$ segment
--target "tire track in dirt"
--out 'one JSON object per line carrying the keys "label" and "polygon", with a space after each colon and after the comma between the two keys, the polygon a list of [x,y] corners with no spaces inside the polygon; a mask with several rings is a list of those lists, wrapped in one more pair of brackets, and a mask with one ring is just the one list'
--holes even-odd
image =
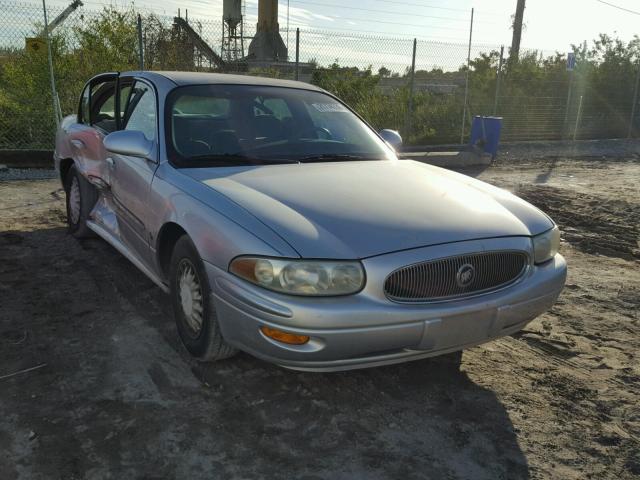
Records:
{"label": "tire track in dirt", "polygon": [[598,254],[632,260],[640,260],[640,204],[623,200],[579,193],[573,190],[539,185],[521,185],[515,193],[551,216],[559,225],[564,239],[586,253]]}

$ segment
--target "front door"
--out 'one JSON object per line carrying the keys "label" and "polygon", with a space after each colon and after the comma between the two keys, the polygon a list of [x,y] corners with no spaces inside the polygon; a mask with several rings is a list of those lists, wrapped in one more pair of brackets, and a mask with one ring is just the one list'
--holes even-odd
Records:
{"label": "front door", "polygon": [[68,127],[67,135],[70,140],[74,160],[80,164],[91,180],[96,178],[108,185],[109,180],[105,161],[106,153],[103,143],[104,137],[117,129],[116,96],[117,74],[105,74],[93,78],[85,87],[81,100],[80,108],[78,114],[78,121]]}
{"label": "front door", "polygon": [[123,130],[141,131],[154,146],[148,159],[139,158],[108,152],[107,163],[110,173],[111,192],[118,219],[122,241],[139,255],[145,263],[150,264],[149,233],[147,229],[150,207],[148,203],[149,193],[154,173],[158,165],[158,138],[156,97],[152,86],[145,81],[121,78],[120,87],[121,126]]}

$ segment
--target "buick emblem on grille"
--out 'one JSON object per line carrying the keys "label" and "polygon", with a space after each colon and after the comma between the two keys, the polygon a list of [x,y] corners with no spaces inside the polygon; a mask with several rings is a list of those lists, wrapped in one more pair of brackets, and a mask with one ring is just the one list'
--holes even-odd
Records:
{"label": "buick emblem on grille", "polygon": [[528,270],[529,258],[525,252],[511,251],[488,251],[434,259],[401,267],[386,278],[384,286],[386,295],[393,300],[413,302],[429,302],[460,298],[492,292],[515,282]]}
{"label": "buick emblem on grille", "polygon": [[456,281],[459,287],[463,288],[469,286],[473,281],[475,277],[475,267],[468,263],[461,266],[458,270],[456,274]]}

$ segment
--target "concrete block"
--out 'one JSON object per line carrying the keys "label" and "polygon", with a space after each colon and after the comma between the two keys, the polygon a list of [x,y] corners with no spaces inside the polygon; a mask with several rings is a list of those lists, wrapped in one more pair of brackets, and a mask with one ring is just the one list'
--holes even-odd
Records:
{"label": "concrete block", "polygon": [[452,151],[448,152],[404,152],[399,154],[399,159],[408,159],[422,162],[445,168],[462,168],[474,166],[487,166],[491,164],[491,156],[478,154],[470,151]]}

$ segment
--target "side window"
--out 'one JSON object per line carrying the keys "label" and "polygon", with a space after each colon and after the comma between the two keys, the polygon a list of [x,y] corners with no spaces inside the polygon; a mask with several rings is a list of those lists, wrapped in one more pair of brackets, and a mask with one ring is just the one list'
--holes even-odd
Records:
{"label": "side window", "polygon": [[90,87],[87,85],[84,90],[81,99],[80,104],[80,108],[78,122],[80,123],[89,124],[90,108],[89,101],[89,97]]}
{"label": "side window", "polygon": [[138,81],[132,87],[128,103],[125,109],[124,126],[124,130],[132,130],[141,131],[147,139],[152,141],[156,140],[156,105],[154,92],[151,87],[144,83]]}
{"label": "side window", "polygon": [[90,124],[103,130],[108,133],[112,132],[116,130],[115,99],[115,81],[108,81],[95,84],[91,86],[91,103]]}

